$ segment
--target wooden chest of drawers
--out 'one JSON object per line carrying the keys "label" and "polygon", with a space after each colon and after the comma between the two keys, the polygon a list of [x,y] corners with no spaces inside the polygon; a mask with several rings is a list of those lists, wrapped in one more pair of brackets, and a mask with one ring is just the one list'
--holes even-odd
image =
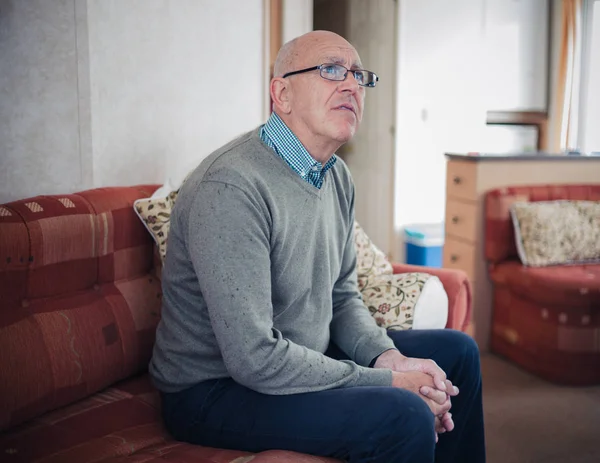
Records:
{"label": "wooden chest of drawers", "polygon": [[516,156],[475,156],[447,154],[445,230],[445,237],[443,263],[443,267],[461,269],[467,273],[473,288],[473,326],[471,331],[482,351],[488,350],[491,325],[492,305],[492,286],[489,279],[484,252],[484,231],[485,223],[484,196],[486,191],[505,186],[548,184],[592,183],[600,179],[600,158],[596,160],[565,156],[532,155]]}

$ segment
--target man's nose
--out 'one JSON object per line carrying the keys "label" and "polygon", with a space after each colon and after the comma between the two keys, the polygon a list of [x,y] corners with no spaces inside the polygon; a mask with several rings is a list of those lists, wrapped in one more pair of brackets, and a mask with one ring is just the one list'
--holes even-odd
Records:
{"label": "man's nose", "polygon": [[359,89],[360,87],[356,78],[353,72],[348,72],[344,81],[342,81],[340,87],[339,86],[340,91],[349,91],[353,93],[356,93]]}

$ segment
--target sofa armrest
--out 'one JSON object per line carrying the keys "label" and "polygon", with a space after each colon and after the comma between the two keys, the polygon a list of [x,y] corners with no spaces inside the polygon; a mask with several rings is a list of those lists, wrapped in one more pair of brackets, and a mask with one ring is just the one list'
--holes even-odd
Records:
{"label": "sofa armrest", "polygon": [[449,299],[448,316],[446,327],[462,331],[466,331],[470,328],[472,317],[472,308],[471,285],[465,272],[460,270],[428,267],[396,263],[392,263],[394,274],[415,272],[426,273],[433,275],[439,278],[443,285]]}

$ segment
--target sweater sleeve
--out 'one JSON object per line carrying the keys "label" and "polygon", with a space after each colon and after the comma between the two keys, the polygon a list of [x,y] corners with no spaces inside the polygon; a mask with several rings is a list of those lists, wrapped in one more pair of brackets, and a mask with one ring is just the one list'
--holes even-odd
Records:
{"label": "sweater sleeve", "polygon": [[391,371],[367,368],[350,361],[338,361],[286,339],[273,325],[273,310],[271,294],[270,233],[270,217],[268,209],[263,202],[231,184],[205,180],[201,184],[188,214],[187,239],[190,255],[208,311],[215,338],[228,372],[235,381],[249,388],[265,394],[294,394],[342,387],[391,385]]}
{"label": "sweater sleeve", "polygon": [[345,241],[340,274],[333,288],[333,318],[331,324],[332,339],[350,358],[355,360],[359,365],[369,366],[372,360],[386,350],[396,348],[392,340],[388,337],[385,329],[378,326],[364,304],[358,288],[356,268],[357,262],[356,250],[354,242],[354,192],[352,188],[350,200],[350,213],[348,231]]}

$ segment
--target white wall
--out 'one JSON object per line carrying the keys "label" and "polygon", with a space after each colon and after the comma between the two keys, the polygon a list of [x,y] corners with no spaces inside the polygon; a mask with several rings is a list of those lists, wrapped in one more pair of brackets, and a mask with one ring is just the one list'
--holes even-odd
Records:
{"label": "white wall", "polygon": [[180,181],[192,167],[212,151],[244,131],[250,130],[261,122],[263,67],[262,49],[263,15],[261,0],[223,0],[219,1],[177,0],[90,0],[88,8],[94,176],[94,185],[120,184],[125,185],[149,180],[162,181],[168,176]]}
{"label": "white wall", "polygon": [[176,0],[27,0],[2,0],[0,9],[0,202],[41,194],[65,193],[98,186],[162,182],[169,176],[176,183],[198,162],[221,144],[261,123],[264,92],[263,0]]}
{"label": "white wall", "polygon": [[485,125],[485,106],[480,65],[483,59],[482,36],[484,11],[482,0],[425,0],[414,2],[405,0],[399,4],[399,42],[395,183],[395,229],[398,246],[394,258],[403,260],[402,230],[407,224],[443,222],[445,209],[445,152],[466,152],[476,150],[479,133]]}
{"label": "white wall", "polygon": [[76,190],[85,185],[87,177],[80,155],[80,145],[78,125],[78,81],[75,3],[71,0],[31,0],[27,1],[1,0],[0,5],[0,203],[33,194]]}

